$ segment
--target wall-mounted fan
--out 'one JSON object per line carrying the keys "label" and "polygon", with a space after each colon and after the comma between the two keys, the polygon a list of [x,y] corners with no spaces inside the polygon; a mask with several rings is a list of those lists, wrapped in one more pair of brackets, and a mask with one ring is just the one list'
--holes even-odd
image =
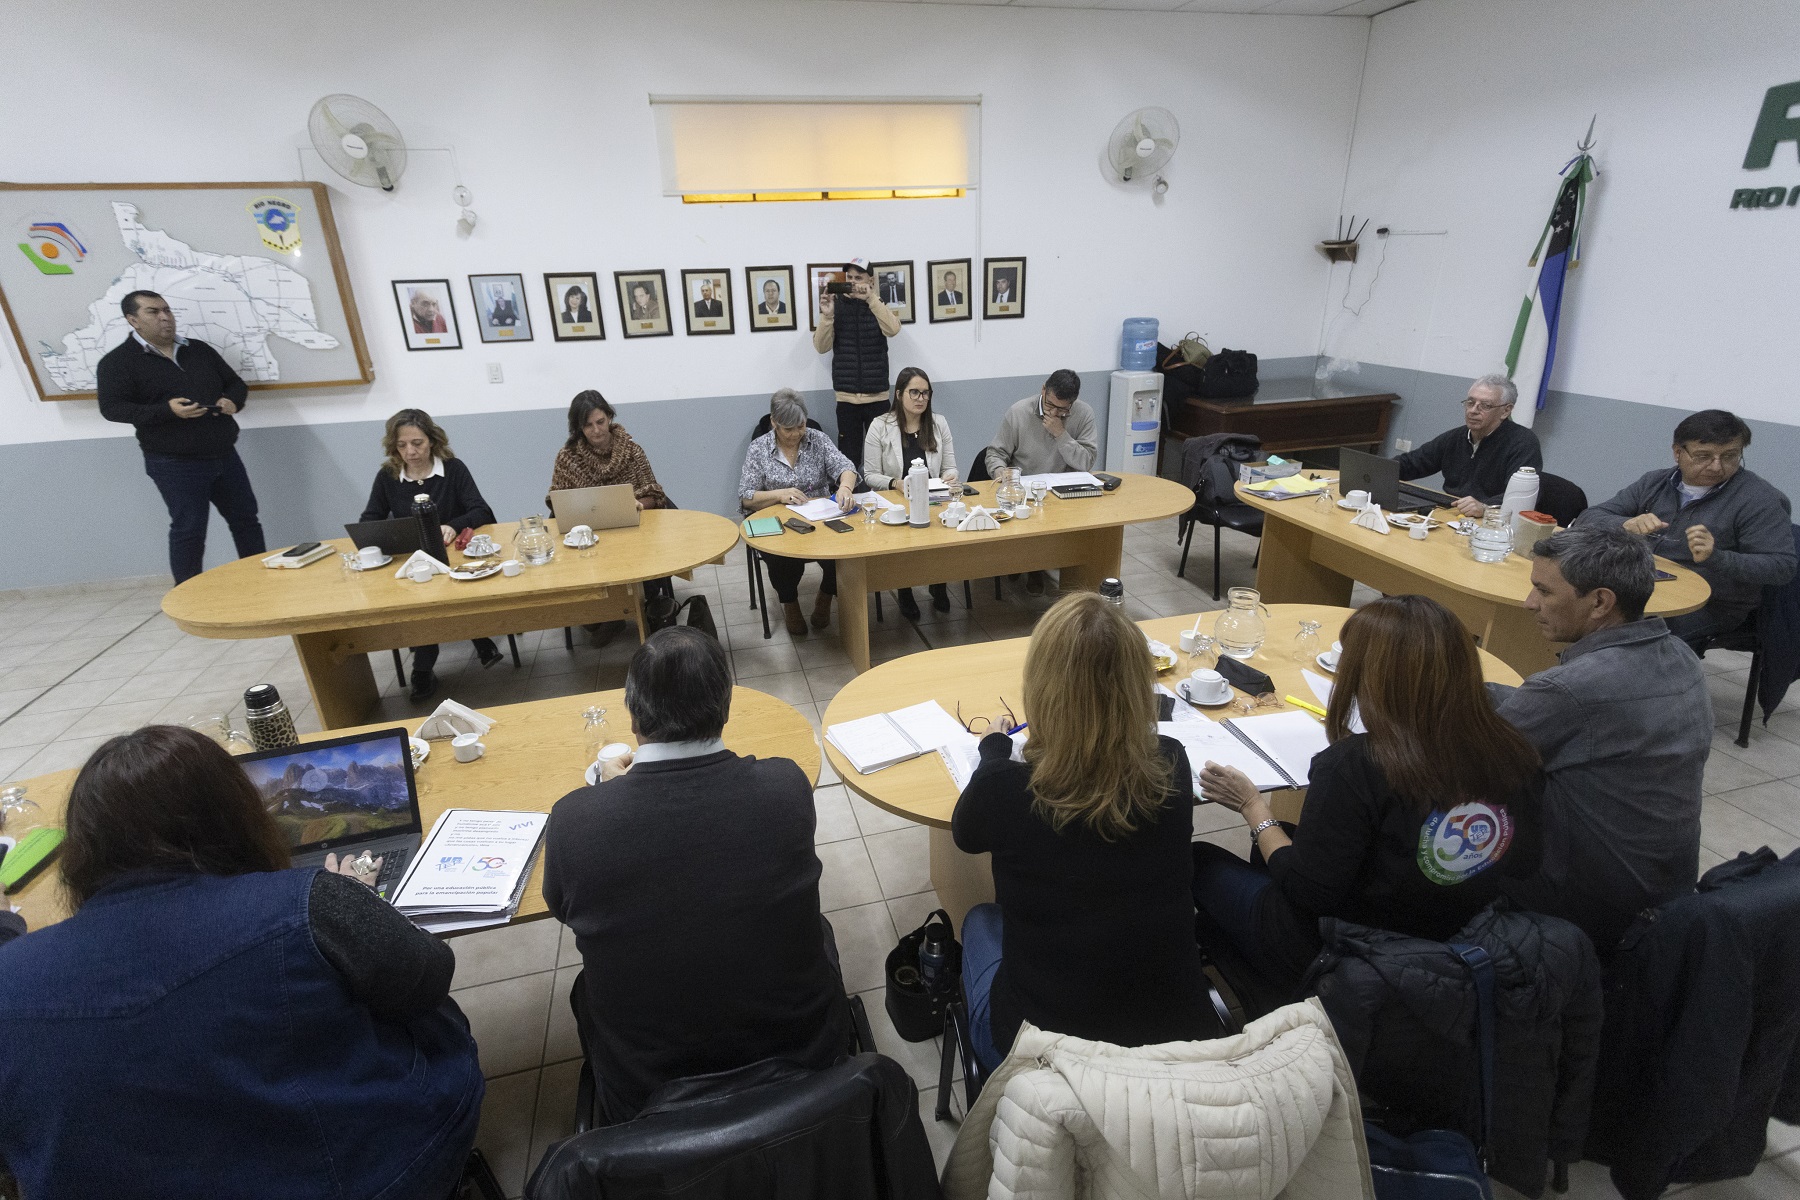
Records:
{"label": "wall-mounted fan", "polygon": [[1171,159],[1179,143],[1180,127],[1173,113],[1162,107],[1146,107],[1133,112],[1120,121],[1109,137],[1106,154],[1112,172],[1119,181],[1127,183],[1155,178],[1157,193],[1165,192],[1167,184],[1157,174]]}
{"label": "wall-mounted fan", "polygon": [[308,130],[313,146],[327,165],[350,182],[392,192],[407,167],[407,148],[395,124],[378,107],[352,94],[331,94],[317,100],[308,117]]}

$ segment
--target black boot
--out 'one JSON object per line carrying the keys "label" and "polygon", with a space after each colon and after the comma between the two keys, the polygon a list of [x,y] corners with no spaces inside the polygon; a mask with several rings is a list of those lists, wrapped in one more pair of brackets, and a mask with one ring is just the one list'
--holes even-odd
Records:
{"label": "black boot", "polygon": [[490,668],[502,662],[505,657],[491,639],[482,638],[474,640],[474,646],[476,650],[479,663],[483,668]]}
{"label": "black boot", "polygon": [[898,590],[895,594],[898,608],[902,616],[907,620],[916,622],[921,615],[919,607],[911,589],[906,588]]}
{"label": "black boot", "polygon": [[414,670],[409,695],[414,703],[426,700],[439,690],[439,682],[433,670]]}
{"label": "black boot", "polygon": [[947,584],[939,583],[930,585],[929,591],[932,598],[932,605],[935,611],[941,613],[949,613],[951,606]]}

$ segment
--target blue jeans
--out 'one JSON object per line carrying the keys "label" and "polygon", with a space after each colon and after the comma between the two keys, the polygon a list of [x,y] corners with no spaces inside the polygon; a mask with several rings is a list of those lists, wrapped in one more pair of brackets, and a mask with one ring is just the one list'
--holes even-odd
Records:
{"label": "blue jeans", "polygon": [[177,585],[201,573],[210,508],[216,506],[230,527],[238,558],[266,554],[266,544],[258,516],[257,502],[241,458],[234,449],[219,458],[184,458],[145,452],[145,470],[162,495],[170,516],[169,551],[171,572]]}
{"label": "blue jeans", "polygon": [[1299,912],[1275,887],[1265,865],[1245,861],[1229,850],[1209,842],[1195,842],[1192,849],[1194,868],[1192,892],[1201,925],[1222,934],[1237,958],[1257,976],[1256,982],[1280,995],[1297,988],[1318,948],[1316,921]]}
{"label": "blue jeans", "polygon": [[1001,910],[997,904],[985,903],[970,909],[962,924],[963,955],[962,962],[963,984],[972,1041],[976,1057],[985,1073],[992,1073],[1002,1061],[1003,1052],[995,1046],[991,1029],[991,986],[1002,958],[1003,926]]}

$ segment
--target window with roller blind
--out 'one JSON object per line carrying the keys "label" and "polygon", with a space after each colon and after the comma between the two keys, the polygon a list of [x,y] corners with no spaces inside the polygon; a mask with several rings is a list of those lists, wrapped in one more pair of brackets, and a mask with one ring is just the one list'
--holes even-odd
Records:
{"label": "window with roller blind", "polygon": [[914,98],[708,97],[650,96],[658,137],[664,194],[690,202],[937,198],[959,196],[978,185],[980,99],[967,97]]}

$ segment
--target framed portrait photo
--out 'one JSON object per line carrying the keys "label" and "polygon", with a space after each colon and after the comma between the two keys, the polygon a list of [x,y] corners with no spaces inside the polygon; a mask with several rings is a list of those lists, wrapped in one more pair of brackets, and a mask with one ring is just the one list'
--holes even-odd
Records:
{"label": "framed portrait photo", "polygon": [[791,266],[762,266],[745,268],[747,296],[750,306],[750,331],[797,330],[793,270]]}
{"label": "framed portrait photo", "polygon": [[929,319],[933,323],[971,320],[974,308],[969,299],[969,290],[972,285],[972,263],[969,259],[932,261],[928,263],[928,285],[930,289]]}
{"label": "framed portrait photo", "polygon": [[560,273],[544,275],[548,305],[552,318],[552,331],[555,341],[588,340],[603,340],[605,336],[601,303],[598,296],[597,275],[593,273]]}
{"label": "framed portrait photo", "polygon": [[461,348],[460,335],[451,297],[450,283],[447,279],[393,280],[392,287],[408,350],[447,350]]}
{"label": "framed portrait photo", "polygon": [[615,272],[615,284],[622,317],[622,334],[625,338],[672,336],[673,330],[669,312],[665,273],[659,269],[653,270]]}
{"label": "framed portrait photo", "polygon": [[686,331],[689,336],[708,334],[730,334],[734,332],[730,269],[692,269],[681,271],[684,316],[686,320]]}
{"label": "framed portrait photo", "polygon": [[469,275],[470,285],[474,299],[480,337],[483,343],[530,342],[533,337],[524,291],[523,276],[518,274]]}
{"label": "framed portrait photo", "polygon": [[984,319],[999,319],[1022,318],[1025,314],[1026,259],[1022,258],[984,258]]}
{"label": "framed portrait photo", "polygon": [[827,284],[845,282],[846,274],[842,263],[836,264],[808,264],[807,270],[810,296],[810,328],[814,330],[818,328],[820,309],[820,299]]}
{"label": "framed portrait photo", "polygon": [[916,322],[913,287],[914,267],[912,260],[871,263],[871,269],[875,277],[877,294],[881,302],[897,315],[902,325]]}

